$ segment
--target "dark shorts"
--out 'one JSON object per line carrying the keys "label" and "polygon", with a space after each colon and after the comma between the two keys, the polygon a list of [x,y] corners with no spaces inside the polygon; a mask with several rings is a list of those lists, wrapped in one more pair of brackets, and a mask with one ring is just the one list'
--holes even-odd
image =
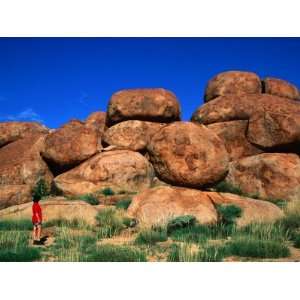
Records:
{"label": "dark shorts", "polygon": [[42,222],[35,222],[37,223],[33,223],[34,228],[35,227],[43,225],[42,224]]}

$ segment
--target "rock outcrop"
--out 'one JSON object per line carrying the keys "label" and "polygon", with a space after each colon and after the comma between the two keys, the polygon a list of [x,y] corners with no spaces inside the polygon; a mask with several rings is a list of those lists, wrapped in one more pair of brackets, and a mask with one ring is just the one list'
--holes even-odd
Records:
{"label": "rock outcrop", "polygon": [[153,169],[150,163],[140,153],[127,150],[117,150],[113,151],[109,151],[97,154],[77,167],[56,177],[54,181],[57,188],[62,191],[64,195],[80,195],[88,193],[94,193],[108,187],[116,192],[125,190],[128,192],[137,192],[142,190],[151,186],[154,175]]}
{"label": "rock outcrop", "polygon": [[164,225],[172,218],[184,215],[192,215],[196,217],[197,221],[201,224],[215,224],[218,220],[218,213],[216,207],[218,205],[234,205],[240,207],[242,211],[241,217],[237,219],[237,226],[245,226],[251,223],[268,222],[273,222],[279,219],[283,216],[283,212],[275,205],[266,201],[256,200],[226,193],[204,192],[198,190],[175,187],[158,187],[156,188],[148,189],[139,194],[134,197],[132,202],[128,209],[129,216],[136,218],[141,226],[150,227],[154,225]]}
{"label": "rock outcrop", "polygon": [[35,122],[4,122],[0,123],[0,147],[1,147],[7,144],[32,135],[39,134],[47,134],[49,130],[44,126],[39,123]]}
{"label": "rock outcrop", "polygon": [[256,74],[251,72],[233,71],[229,71],[220,73],[213,78],[209,81],[205,91],[205,103],[219,96],[222,96],[230,94],[242,95],[243,94],[257,94],[261,93],[261,83],[260,79]]}
{"label": "rock outcrop", "polygon": [[139,89],[123,90],[116,93],[111,97],[108,107],[107,114],[107,120],[110,125],[127,120],[138,120],[160,122],[170,122],[180,120],[180,108],[179,103],[175,95],[171,92],[160,88],[155,89]]}
{"label": "rock outcrop", "polygon": [[0,210],[5,208],[8,207],[32,201],[32,191],[31,186],[23,184],[24,185],[0,185]]}
{"label": "rock outcrop", "polygon": [[214,132],[206,127],[189,122],[176,122],[164,127],[153,136],[149,144],[148,149],[151,161],[159,178],[174,185],[194,187],[200,187],[204,185],[213,183],[221,179],[227,171],[228,167],[228,154],[222,141]]}
{"label": "rock outcrop", "polygon": [[99,135],[102,137],[106,129],[106,112],[96,111],[98,112],[91,113],[85,121],[85,126],[93,128],[98,131]]}
{"label": "rock outcrop", "polygon": [[261,199],[279,199],[291,201],[300,199],[300,160],[299,156],[295,154],[275,153],[264,153],[258,155],[247,157],[230,163],[229,170],[226,180],[228,183],[234,186],[238,186],[245,194],[256,195]]}
{"label": "rock outcrop", "polygon": [[136,151],[140,151],[145,150],[150,140],[155,133],[165,125],[164,123],[159,123],[143,121],[135,120],[128,120],[130,121],[125,121],[112,126],[105,133],[103,139],[105,143],[126,149]]}

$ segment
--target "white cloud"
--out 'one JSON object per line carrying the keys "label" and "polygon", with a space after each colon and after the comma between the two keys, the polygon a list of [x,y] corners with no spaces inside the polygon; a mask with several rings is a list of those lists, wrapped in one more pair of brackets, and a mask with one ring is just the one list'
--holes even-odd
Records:
{"label": "white cloud", "polygon": [[3,120],[16,121],[30,121],[43,122],[43,121],[40,115],[37,113],[31,108],[28,108],[14,115],[8,115],[0,118]]}

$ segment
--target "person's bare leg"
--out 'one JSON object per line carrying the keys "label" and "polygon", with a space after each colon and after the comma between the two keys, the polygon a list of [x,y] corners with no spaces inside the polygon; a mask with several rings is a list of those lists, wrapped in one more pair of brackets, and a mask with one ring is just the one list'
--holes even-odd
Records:
{"label": "person's bare leg", "polygon": [[37,240],[36,239],[36,228],[37,227],[33,226],[32,237],[33,241]]}
{"label": "person's bare leg", "polygon": [[38,225],[37,228],[37,240],[40,241],[41,233],[41,225]]}

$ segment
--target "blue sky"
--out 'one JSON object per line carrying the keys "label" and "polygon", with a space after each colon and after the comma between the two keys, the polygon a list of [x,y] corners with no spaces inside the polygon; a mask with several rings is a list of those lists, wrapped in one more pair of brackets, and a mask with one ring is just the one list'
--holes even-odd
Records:
{"label": "blue sky", "polygon": [[52,128],[58,127],[72,118],[85,119],[91,112],[106,109],[109,98],[116,91],[127,88],[154,87],[163,87],[174,92],[181,102],[183,120],[188,120],[195,109],[202,104],[205,86],[208,80],[217,73],[228,70],[247,70],[257,72],[261,77],[270,76],[282,78],[300,86],[300,38],[289,39],[285,38],[0,38],[0,121],[11,120],[33,120],[40,121]]}

